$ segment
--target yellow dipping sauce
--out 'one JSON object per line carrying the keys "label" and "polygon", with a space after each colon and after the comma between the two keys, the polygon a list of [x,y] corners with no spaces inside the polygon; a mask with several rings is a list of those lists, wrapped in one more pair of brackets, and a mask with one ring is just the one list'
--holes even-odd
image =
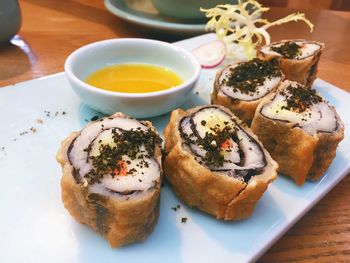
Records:
{"label": "yellow dipping sauce", "polygon": [[165,67],[146,64],[120,64],[111,66],[105,67],[91,74],[85,81],[91,85],[104,90],[129,93],[143,93],[159,91],[172,88],[184,82],[176,73]]}

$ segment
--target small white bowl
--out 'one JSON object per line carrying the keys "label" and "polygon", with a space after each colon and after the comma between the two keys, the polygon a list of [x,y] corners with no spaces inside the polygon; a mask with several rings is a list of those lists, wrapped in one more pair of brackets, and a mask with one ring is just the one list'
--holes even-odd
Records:
{"label": "small white bowl", "polygon": [[[72,53],[67,59],[65,63],[65,72],[72,87],[76,94],[88,105],[95,110],[108,114],[112,114],[119,111],[137,118],[153,117],[168,112],[184,103],[198,80],[200,73],[200,66],[195,57],[189,52],[183,49],[168,43],[154,40],[131,38],[114,39],[97,42],[81,47]],[[84,81],[90,74],[104,67],[116,64],[124,64],[126,63],[149,64],[167,67],[172,70],[180,76],[184,82],[176,87],[156,92],[142,93],[127,93],[108,91],[97,88],[88,84]]]}

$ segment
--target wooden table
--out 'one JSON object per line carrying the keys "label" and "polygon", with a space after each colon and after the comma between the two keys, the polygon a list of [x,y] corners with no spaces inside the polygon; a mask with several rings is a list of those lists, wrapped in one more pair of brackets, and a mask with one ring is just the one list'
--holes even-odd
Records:
{"label": "wooden table", "polygon": [[[185,36],[173,36],[134,26],[114,16],[105,10],[102,0],[72,0],[68,1],[46,0],[22,0],[20,3],[22,8],[23,22],[19,37],[10,44],[0,46],[0,87],[62,71],[64,62],[67,56],[78,47],[94,41],[111,38],[130,37],[144,37],[172,41],[179,40]],[[350,262],[350,176],[343,180],[306,215],[279,240],[259,261],[264,262],[284,262],[288,261],[299,262]],[[319,77],[350,92],[350,13],[330,11],[305,11],[306,15],[316,25],[315,30],[311,35],[304,23],[291,23],[285,26],[271,29],[273,40],[288,38],[304,38],[317,40],[326,44],[326,49],[323,53],[319,67]],[[267,17],[273,19],[281,17],[294,11],[286,8],[273,8]]]}

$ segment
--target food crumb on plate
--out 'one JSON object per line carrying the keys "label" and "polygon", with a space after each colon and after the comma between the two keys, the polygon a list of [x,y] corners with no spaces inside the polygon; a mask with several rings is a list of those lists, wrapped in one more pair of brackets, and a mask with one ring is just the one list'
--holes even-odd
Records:
{"label": "food crumb on plate", "polygon": [[180,205],[179,204],[171,208],[172,210],[177,211],[179,208],[180,210]]}
{"label": "food crumb on plate", "polygon": [[90,121],[95,121],[99,119],[99,117],[100,116],[96,115],[92,117],[91,117]]}
{"label": "food crumb on plate", "polygon": [[68,114],[67,111],[63,110],[59,110],[54,112],[52,112],[48,110],[44,110],[44,114],[47,115],[45,116],[51,118],[56,117],[60,115],[62,115],[63,116]]}

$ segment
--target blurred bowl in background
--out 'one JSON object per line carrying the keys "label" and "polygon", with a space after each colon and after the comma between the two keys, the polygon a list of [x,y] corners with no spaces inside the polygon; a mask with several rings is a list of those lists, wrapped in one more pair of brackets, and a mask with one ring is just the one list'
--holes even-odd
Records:
{"label": "blurred bowl in background", "polygon": [[9,40],[14,36],[16,35],[20,28],[21,24],[21,15],[18,0],[0,0],[0,43],[5,42]]}
{"label": "blurred bowl in background", "polygon": [[159,12],[161,14],[171,17],[183,19],[202,19],[205,17],[204,13],[200,11],[200,8],[210,8],[214,7],[219,4],[236,4],[238,0],[225,0],[227,1],[219,0],[150,0],[154,6]]}

